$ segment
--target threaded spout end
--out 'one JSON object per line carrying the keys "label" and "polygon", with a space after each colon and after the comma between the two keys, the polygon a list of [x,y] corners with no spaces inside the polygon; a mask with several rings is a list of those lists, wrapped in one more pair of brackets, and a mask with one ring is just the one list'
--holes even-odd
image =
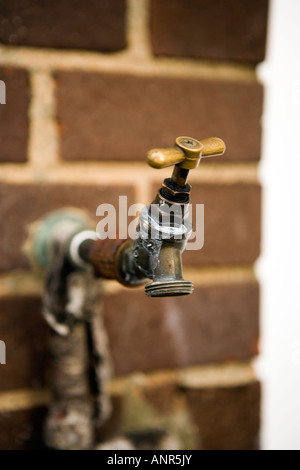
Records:
{"label": "threaded spout end", "polygon": [[172,280],[168,281],[158,281],[149,283],[145,287],[145,292],[148,297],[158,297],[179,296],[185,295],[193,293],[194,288],[193,283],[189,281],[181,280]]}

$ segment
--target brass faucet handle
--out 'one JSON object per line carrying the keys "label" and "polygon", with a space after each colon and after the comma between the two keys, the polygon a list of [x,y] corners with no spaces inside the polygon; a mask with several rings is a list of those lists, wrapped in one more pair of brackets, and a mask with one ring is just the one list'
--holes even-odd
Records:
{"label": "brass faucet handle", "polygon": [[151,167],[159,169],[179,164],[181,167],[189,170],[198,167],[201,157],[208,157],[222,155],[225,151],[225,143],[220,138],[212,137],[199,141],[189,137],[178,137],[173,148],[156,148],[149,151],[147,155],[147,162]]}
{"label": "brass faucet handle", "polygon": [[164,168],[183,162],[185,159],[185,155],[183,151],[178,148],[172,147],[170,148],[155,148],[151,150],[147,153],[147,163],[152,167],[158,169]]}
{"label": "brass faucet handle", "polygon": [[201,156],[205,158],[208,157],[216,156],[220,156],[224,154],[226,149],[226,146],[223,140],[217,137],[209,137],[211,138],[202,139],[200,142],[204,147],[203,151]]}

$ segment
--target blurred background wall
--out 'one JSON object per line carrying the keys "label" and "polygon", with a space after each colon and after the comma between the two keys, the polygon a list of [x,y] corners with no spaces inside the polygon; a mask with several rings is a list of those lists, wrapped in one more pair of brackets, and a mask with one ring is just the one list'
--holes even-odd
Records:
{"label": "blurred background wall", "polygon": [[300,13],[300,3],[296,0],[271,0],[270,5],[266,61],[258,67],[259,76],[265,85],[265,100],[264,104],[262,160],[259,173],[264,188],[263,204],[262,255],[257,266],[257,272],[262,285],[261,306],[261,354],[256,368],[263,380],[262,423],[262,447],[268,449],[300,449],[300,376],[299,372],[300,360],[300,316],[299,275],[300,253],[299,247],[300,231],[299,206],[300,195],[299,176],[299,151],[297,147],[300,125],[300,31],[299,27]]}
{"label": "blurred background wall", "polygon": [[194,295],[172,299],[147,299],[142,289],[126,290],[114,282],[104,283],[103,303],[115,373],[111,388],[114,406],[113,415],[98,437],[106,438],[121,430],[134,430],[152,426],[166,426],[179,435],[183,448],[214,449],[254,449],[259,446],[260,384],[253,371],[252,360],[258,353],[259,325],[259,290],[253,266],[260,253],[261,194],[258,171],[261,148],[261,120],[264,89],[257,79],[256,66],[264,59],[268,10],[268,0],[141,0],[55,1],[0,0],[0,79],[6,83],[6,104],[0,106],[0,236],[0,339],[6,342],[8,364],[0,366],[0,449],[41,448],[43,421],[50,398],[47,365],[47,328],[40,315],[42,282],[31,270],[22,249],[28,224],[58,207],[71,206],[86,209],[97,225],[96,208],[101,203],[113,203],[118,210],[118,195],[128,195],[128,204],[135,202],[149,204],[161,182],[170,172],[146,168],[145,155],[149,148],[172,145],[178,134],[201,138],[216,135],[224,139],[228,148],[224,157],[201,162],[200,168],[191,175],[192,202],[205,203],[205,242],[203,250],[186,252],[184,256],[184,278],[194,281],[196,287]]}

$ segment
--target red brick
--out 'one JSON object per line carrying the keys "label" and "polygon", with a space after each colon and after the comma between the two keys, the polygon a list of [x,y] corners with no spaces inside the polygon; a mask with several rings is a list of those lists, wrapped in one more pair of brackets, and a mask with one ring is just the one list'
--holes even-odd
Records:
{"label": "red brick", "polygon": [[195,0],[191,1],[183,0],[151,0],[151,30],[152,46],[155,54],[160,55],[198,57],[196,58],[248,61],[256,63],[262,61],[265,55],[266,33],[268,10],[268,0]]}
{"label": "red brick", "polygon": [[44,450],[45,448],[43,441],[43,426],[46,414],[46,409],[43,407],[27,410],[23,410],[8,412],[0,412],[0,450]]}
{"label": "red brick", "polygon": [[[162,420],[166,420],[177,412],[178,398],[185,399],[192,426],[184,431],[193,433],[193,449],[206,450],[250,450],[257,449],[259,444],[258,439],[260,416],[260,385],[257,381],[240,385],[191,388],[168,382],[163,384],[139,389],[139,396],[143,396],[153,409],[160,414]],[[101,427],[98,436],[101,440],[109,439],[117,435],[122,427],[122,415],[126,406],[124,402],[124,396],[118,396],[118,407],[114,409],[113,428],[105,424]]]}
{"label": "red brick", "polygon": [[178,384],[174,381],[172,382],[168,382],[148,387],[143,390],[144,395],[146,399],[158,412],[163,414],[170,412],[174,404],[174,400],[176,397],[176,393],[178,388]]}
{"label": "red brick", "polygon": [[148,150],[154,147],[171,147],[178,135],[187,135],[198,139],[214,135],[225,139],[227,150],[221,161],[238,160],[258,160],[260,153],[260,139],[261,135],[260,120],[262,109],[262,86],[255,82],[240,82],[215,80],[204,80],[192,78],[135,76],[127,74],[106,74],[82,72],[61,71],[56,74],[57,82],[58,116],[61,134],[61,155],[66,160],[139,160],[144,161]]}
{"label": "red brick", "polygon": [[0,162],[25,162],[27,158],[28,128],[28,108],[30,96],[27,71],[10,67],[0,67],[0,80],[4,81],[6,86],[6,104],[0,104]]}
{"label": "red brick", "polygon": [[193,228],[197,230],[195,218],[196,212],[195,204],[204,204],[204,244],[201,250],[186,250],[183,255],[183,265],[202,265],[239,264],[251,264],[256,260],[260,252],[261,208],[261,191],[259,186],[255,184],[216,185],[212,184],[192,184],[192,176],[191,179],[192,190],[191,197],[193,216]]}
{"label": "red brick", "polygon": [[8,390],[16,388],[39,388],[45,386],[45,380],[47,356],[47,336],[48,328],[41,314],[41,303],[38,297],[15,296],[0,298],[0,339],[6,343],[6,364],[0,365],[0,390]]}
{"label": "red brick", "polygon": [[111,186],[107,187],[103,185],[80,185],[44,184],[21,185],[7,184],[0,184],[0,215],[2,222],[0,229],[1,248],[0,249],[0,271],[20,267],[27,267],[29,264],[27,258],[22,252],[22,247],[27,237],[26,226],[30,223],[42,217],[50,211],[65,207],[73,207],[86,210],[90,216],[92,221],[95,221],[95,228],[100,219],[96,215],[96,210],[99,204],[104,203],[109,203],[118,208],[118,199],[119,195],[128,195],[128,205],[133,204],[134,190],[128,186]]}
{"label": "red brick", "polygon": [[194,389],[190,389],[186,391],[186,395],[191,414],[198,428],[199,438],[197,445],[198,449],[211,450],[256,450],[258,447],[258,439],[260,419],[260,385],[257,381],[253,383],[225,388],[226,387]]}
{"label": "red brick", "polygon": [[7,44],[57,48],[86,49],[104,51],[113,51],[123,49],[126,45],[125,24],[126,0],[89,0],[85,2],[78,0],[70,0],[66,2],[55,0],[48,2],[41,0],[34,0],[29,2],[25,0],[11,0],[7,2],[0,2],[0,16],[2,20],[0,27],[0,42]]}
{"label": "red brick", "polygon": [[258,286],[254,283],[197,287],[193,294],[185,297],[163,298],[147,298],[143,291],[130,291],[104,296],[105,320],[116,374],[124,374],[134,371],[146,371],[230,360],[247,360],[257,353],[258,325]]}

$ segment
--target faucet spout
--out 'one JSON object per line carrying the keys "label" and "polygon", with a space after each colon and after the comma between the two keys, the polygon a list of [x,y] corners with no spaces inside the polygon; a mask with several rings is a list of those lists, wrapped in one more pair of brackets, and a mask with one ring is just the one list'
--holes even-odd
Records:
{"label": "faucet spout", "polygon": [[153,281],[145,286],[146,296],[153,297],[179,296],[189,294],[193,292],[193,283],[190,281],[183,280],[182,261],[181,257],[182,253],[182,247],[173,243],[169,243],[165,242],[162,246],[160,253],[158,264],[153,273]]}

